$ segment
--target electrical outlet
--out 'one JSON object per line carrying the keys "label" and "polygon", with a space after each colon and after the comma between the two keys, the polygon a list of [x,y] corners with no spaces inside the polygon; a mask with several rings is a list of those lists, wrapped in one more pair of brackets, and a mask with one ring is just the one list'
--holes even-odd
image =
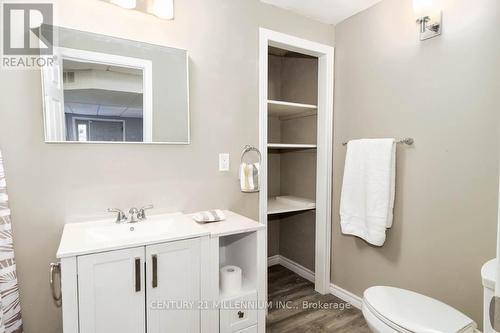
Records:
{"label": "electrical outlet", "polygon": [[219,156],[219,171],[229,171],[230,165],[230,158],[228,153],[220,153]]}

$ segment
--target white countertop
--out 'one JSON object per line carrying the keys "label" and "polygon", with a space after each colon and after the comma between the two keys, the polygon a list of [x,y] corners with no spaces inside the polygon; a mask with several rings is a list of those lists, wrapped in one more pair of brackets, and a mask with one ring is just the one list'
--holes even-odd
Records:
{"label": "white countertop", "polygon": [[224,211],[226,215],[226,220],[220,222],[201,224],[194,221],[191,216],[180,213],[154,215],[148,216],[147,220],[131,224],[116,224],[114,219],[109,219],[79,223],[69,223],[65,225],[57,253],[57,258],[71,257],[75,256],[147,245],[205,236],[216,237],[265,229],[265,225],[230,211]]}
{"label": "white countertop", "polygon": [[[211,237],[220,237],[228,235],[241,233],[250,232],[266,228],[266,226],[253,220],[233,212],[225,210],[226,220],[218,222],[199,224],[202,228],[210,233]],[[195,215],[192,214],[188,216]]]}

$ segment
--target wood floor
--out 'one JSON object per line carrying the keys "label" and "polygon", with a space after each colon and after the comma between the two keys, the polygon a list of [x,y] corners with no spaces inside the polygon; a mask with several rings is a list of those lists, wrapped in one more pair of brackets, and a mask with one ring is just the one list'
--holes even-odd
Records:
{"label": "wood floor", "polygon": [[[321,295],[314,291],[314,285],[310,282],[281,266],[277,265],[269,268],[268,275],[268,286],[269,300],[272,304],[267,319],[267,333],[306,333],[325,332],[348,333],[370,333],[360,310],[353,307],[332,295]],[[318,304],[330,309],[315,309],[311,306]]]}

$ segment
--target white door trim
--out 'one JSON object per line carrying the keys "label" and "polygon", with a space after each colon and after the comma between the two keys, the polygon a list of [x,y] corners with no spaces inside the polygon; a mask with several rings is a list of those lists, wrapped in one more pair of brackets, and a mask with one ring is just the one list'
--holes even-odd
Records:
{"label": "white door trim", "polygon": [[79,120],[98,121],[111,122],[122,123],[123,126],[122,141],[126,142],[126,121],[121,119],[106,119],[96,118],[91,116],[89,117],[84,117],[78,116],[72,118],[72,122],[73,138],[74,141],[79,141],[77,137],[78,133],[78,130],[76,125],[76,121]]}
{"label": "white door trim", "polygon": [[[329,293],[330,284],[331,232],[332,159],[333,105],[334,79],[334,51],[333,47],[266,29],[260,27],[259,71],[259,148],[262,153],[261,182],[261,188],[259,196],[259,216],[260,222],[267,225],[267,153],[267,142],[268,136],[267,129],[268,119],[267,96],[268,86],[268,47],[273,46],[313,56],[318,57],[318,122],[316,208],[315,271],[315,290],[323,294]],[[266,257],[267,255],[267,241],[266,243]]]}
{"label": "white door trim", "polygon": [[63,60],[64,59],[78,61],[82,61],[101,64],[139,69],[143,71],[143,142],[152,143],[153,139],[152,131],[153,125],[153,85],[152,81],[153,77],[152,70],[152,61],[143,59],[96,52],[60,47],[59,46],[58,51]]}

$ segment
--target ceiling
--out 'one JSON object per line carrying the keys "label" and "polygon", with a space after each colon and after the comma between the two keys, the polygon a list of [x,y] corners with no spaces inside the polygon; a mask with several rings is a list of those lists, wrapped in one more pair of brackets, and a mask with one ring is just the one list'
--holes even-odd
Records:
{"label": "ceiling", "polygon": [[[90,89],[64,89],[65,113],[89,116],[97,116],[120,117],[139,118],[143,118],[143,98],[142,93],[138,93],[126,91],[119,91],[94,88]],[[65,59],[63,65],[64,71],[86,71],[90,70],[112,72],[138,76],[142,83],[142,70],[133,68],[121,67],[95,63],[73,61]]]}
{"label": "ceiling", "polygon": [[81,62],[64,59],[63,62],[63,71],[88,70],[96,70],[116,72],[121,73],[134,75],[143,77],[143,73],[141,69],[122,67],[108,65],[95,63],[85,62]]}
{"label": "ceiling", "polygon": [[325,23],[334,25],[357,13],[362,11],[372,6],[381,1],[382,0],[298,0],[261,0],[262,2],[292,11],[299,14]]}
{"label": "ceiling", "polygon": [[126,92],[94,89],[79,89],[77,90],[67,90],[64,92],[65,106],[65,113],[75,114],[89,116],[105,116],[118,117],[143,118],[143,98],[142,94]]}

